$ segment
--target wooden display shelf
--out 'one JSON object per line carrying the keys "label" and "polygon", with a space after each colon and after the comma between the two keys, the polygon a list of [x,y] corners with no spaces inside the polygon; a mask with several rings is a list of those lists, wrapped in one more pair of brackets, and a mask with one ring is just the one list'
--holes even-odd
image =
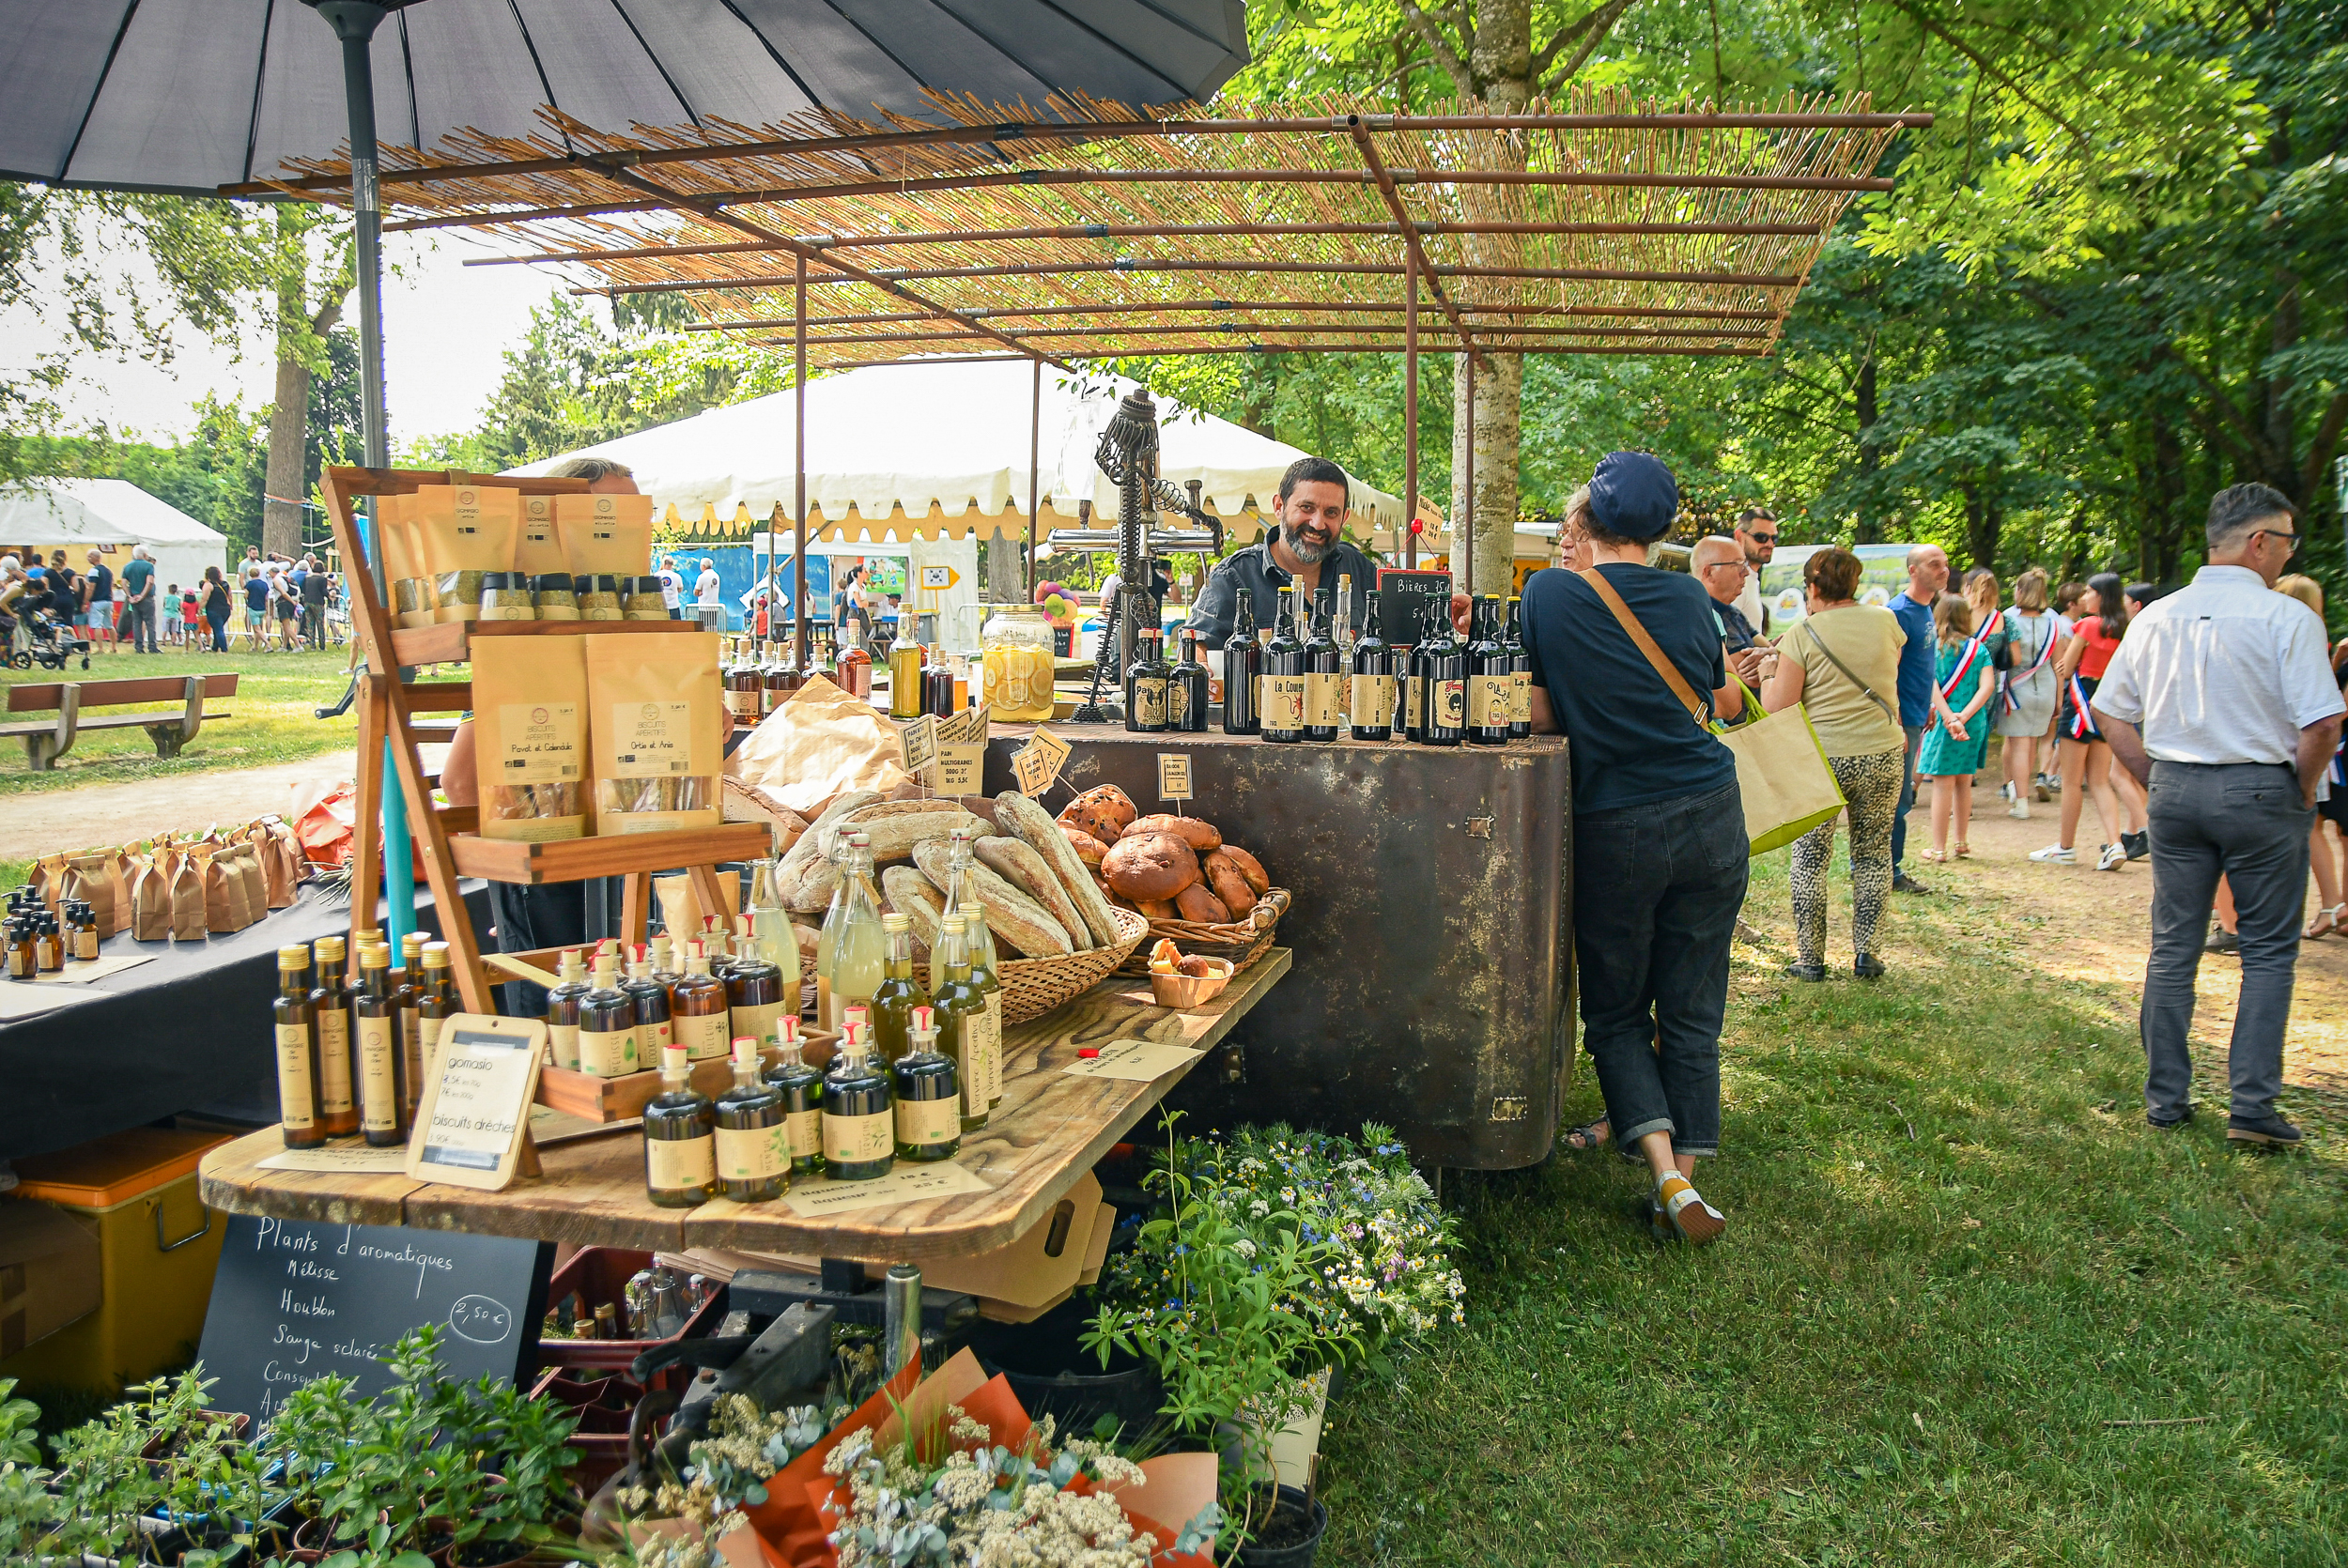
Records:
{"label": "wooden display shelf", "polygon": [[[541,1069],[536,1102],[591,1121],[612,1122],[641,1118],[645,1104],[665,1090],[657,1068],[610,1078],[548,1065]],[[690,1086],[712,1099],[733,1084],[731,1058],[716,1055],[692,1064]],[[800,1035],[804,1061],[819,1068],[828,1062],[838,1037],[826,1031],[803,1027]],[[761,1052],[762,1070],[778,1065],[782,1058],[779,1048],[765,1048]]]}
{"label": "wooden display shelf", "polygon": [[481,621],[437,623],[429,626],[392,629],[390,636],[394,653],[402,665],[409,666],[468,662],[470,638],[484,636],[561,636],[702,633],[703,628],[694,621]]}
{"label": "wooden display shelf", "polygon": [[765,822],[743,822],[699,829],[598,836],[538,842],[494,839],[461,834],[448,838],[449,852],[457,875],[510,884],[537,884],[669,870],[764,857],[771,853],[772,830]]}
{"label": "wooden display shelf", "polygon": [[1052,1013],[1005,1030],[1005,1097],[986,1129],[965,1137],[957,1161],[988,1190],[810,1220],[780,1202],[750,1206],[718,1199],[688,1210],[658,1208],[645,1195],[641,1137],[625,1130],[542,1149],[543,1173],[494,1192],[408,1181],[404,1176],[334,1176],[260,1170],[257,1162],[284,1148],[278,1129],[267,1129],[209,1151],[199,1166],[201,1201],[224,1212],[330,1219],[656,1251],[706,1246],[886,1264],[982,1253],[1027,1233],[1184,1075],[1180,1068],[1151,1084],[1067,1075],[1083,1047],[1140,1037],[1208,1050],[1222,1040],[1290,969],[1291,952],[1275,946],[1213,1000],[1189,1012],[1158,1007],[1145,980],[1115,975]]}

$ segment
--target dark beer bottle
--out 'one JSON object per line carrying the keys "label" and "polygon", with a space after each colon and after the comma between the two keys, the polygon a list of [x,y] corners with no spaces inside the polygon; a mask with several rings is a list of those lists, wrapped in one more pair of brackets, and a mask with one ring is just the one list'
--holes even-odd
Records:
{"label": "dark beer bottle", "polygon": [[1463,743],[1466,731],[1466,692],[1467,660],[1465,645],[1458,639],[1448,623],[1447,606],[1430,606],[1421,675],[1423,714],[1421,742],[1429,746],[1455,746]]}
{"label": "dark beer bottle", "polygon": [[1510,659],[1511,684],[1509,735],[1511,739],[1524,739],[1531,734],[1530,670],[1531,658],[1522,635],[1522,599],[1519,597],[1509,600],[1507,626],[1502,640]]}
{"label": "dark beer bottle", "polygon": [[1259,732],[1261,710],[1262,649],[1258,639],[1251,595],[1244,589],[1240,590],[1232,632],[1223,651],[1224,668],[1224,731],[1230,735],[1255,735]]}
{"label": "dark beer bottle", "polygon": [[1508,739],[1512,698],[1511,657],[1501,638],[1501,604],[1497,597],[1484,596],[1473,601],[1470,642],[1466,652],[1468,666],[1468,741],[1477,745],[1504,745]]}
{"label": "dark beer bottle", "polygon": [[1302,741],[1305,731],[1305,642],[1293,633],[1295,596],[1293,588],[1284,587],[1278,590],[1278,607],[1270,641],[1264,646],[1262,659],[1262,706],[1260,737],[1267,742],[1292,743]]}
{"label": "dark beer bottle", "polygon": [[1163,633],[1147,627],[1136,635],[1135,658],[1125,673],[1126,724],[1127,732],[1160,733],[1168,730],[1167,690],[1171,672],[1160,651]]}
{"label": "dark beer bottle", "polygon": [[1391,738],[1397,702],[1394,650],[1383,641],[1378,592],[1367,593],[1366,617],[1351,656],[1352,670],[1350,729],[1353,740],[1383,741]]}
{"label": "dark beer bottle", "polygon": [[1344,731],[1343,697],[1346,674],[1343,655],[1333,634],[1329,600],[1317,597],[1304,646],[1305,689],[1304,735],[1310,741],[1336,741]]}
{"label": "dark beer bottle", "polygon": [[1172,667],[1167,688],[1168,730],[1178,732],[1206,732],[1210,704],[1209,673],[1197,658],[1196,632],[1186,629],[1181,633],[1179,646],[1180,661]]}

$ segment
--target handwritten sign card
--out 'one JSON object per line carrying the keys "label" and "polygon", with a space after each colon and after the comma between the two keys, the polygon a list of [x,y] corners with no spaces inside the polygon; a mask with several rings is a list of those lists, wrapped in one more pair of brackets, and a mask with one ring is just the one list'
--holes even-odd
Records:
{"label": "handwritten sign card", "polygon": [[1014,775],[1019,792],[1032,798],[1041,798],[1049,788],[1073,749],[1072,745],[1047,730],[1037,729],[1028,743],[1012,759]]}
{"label": "handwritten sign card", "polygon": [[1197,1061],[1204,1053],[1175,1042],[1133,1038],[1114,1041],[1101,1048],[1098,1056],[1077,1060],[1064,1068],[1066,1075],[1151,1083]]}
{"label": "handwritten sign card", "polygon": [[1191,757],[1185,753],[1158,753],[1157,757],[1158,776],[1158,795],[1161,800],[1187,801],[1193,797]]}
{"label": "handwritten sign card", "polygon": [[983,1192],[989,1190],[981,1180],[951,1160],[930,1162],[900,1164],[880,1178],[853,1181],[819,1179],[802,1184],[796,1179],[782,1202],[802,1218],[816,1219],[845,1212],[965,1193]]}
{"label": "handwritten sign card", "polygon": [[406,1172],[410,1178],[498,1191],[508,1186],[519,1167],[532,1104],[548,1033],[541,1021],[459,1014],[443,1023],[437,1076],[426,1084],[409,1145]]}
{"label": "handwritten sign card", "polygon": [[904,725],[901,731],[905,771],[933,791],[938,787],[935,775],[938,759],[939,720],[935,714],[921,715]]}
{"label": "handwritten sign card", "polygon": [[983,706],[965,709],[940,723],[937,730],[938,756],[937,792],[949,794],[968,794],[983,792],[983,765],[989,729],[989,713]]}

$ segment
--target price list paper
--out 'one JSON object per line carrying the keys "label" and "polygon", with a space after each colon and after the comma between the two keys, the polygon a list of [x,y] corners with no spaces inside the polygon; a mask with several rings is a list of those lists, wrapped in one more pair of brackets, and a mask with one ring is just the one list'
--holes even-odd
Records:
{"label": "price list paper", "polygon": [[459,1014],[444,1023],[437,1075],[427,1085],[416,1114],[417,1130],[409,1139],[406,1173],[413,1178],[499,1191],[510,1183],[517,1168],[548,1034],[543,1022]]}
{"label": "price list paper", "polygon": [[935,773],[938,761],[940,725],[936,715],[922,715],[906,724],[901,731],[905,768],[908,774],[933,791],[938,788]]}
{"label": "price list paper", "polygon": [[1184,753],[1158,753],[1157,757],[1158,777],[1157,795],[1162,800],[1187,801],[1193,797],[1191,757]]}
{"label": "price list paper", "polygon": [[1069,1076],[1151,1083],[1197,1061],[1206,1053],[1176,1043],[1131,1038],[1114,1041],[1101,1048],[1098,1056],[1080,1059],[1062,1069]]}
{"label": "price list paper", "polygon": [[937,778],[935,788],[944,794],[970,794],[983,792],[983,768],[990,719],[984,707],[967,709],[939,723],[937,730]]}
{"label": "price list paper", "polygon": [[1038,729],[1027,745],[1013,756],[1013,770],[1019,792],[1032,798],[1040,799],[1049,788],[1073,750],[1071,744],[1047,730]]}
{"label": "price list paper", "polygon": [[899,1164],[885,1176],[870,1180],[850,1181],[821,1179],[801,1183],[796,1180],[782,1202],[801,1218],[817,1219],[842,1213],[965,1193],[979,1193],[990,1191],[984,1182],[951,1160],[917,1164]]}

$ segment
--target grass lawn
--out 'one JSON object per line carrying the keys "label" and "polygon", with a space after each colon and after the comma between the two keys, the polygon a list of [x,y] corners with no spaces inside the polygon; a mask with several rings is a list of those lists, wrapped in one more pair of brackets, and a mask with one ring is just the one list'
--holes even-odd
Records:
{"label": "grass lawn", "polygon": [[[0,796],[285,762],[356,745],[356,714],[319,721],[314,710],[338,701],[347,684],[348,649],[320,653],[199,654],[168,651],[155,655],[94,653],[87,672],[72,660],[62,674],[40,669],[0,669],[0,686],[235,671],[240,675],[238,694],[219,704],[234,716],[215,726],[209,719],[194,742],[175,760],[159,759],[145,730],[131,727],[83,732],[51,772],[31,772],[21,742],[0,743]],[[179,703],[151,705],[156,712],[175,712]],[[13,716],[27,723],[42,716],[29,714]],[[135,710],[105,709],[97,712],[117,714]]]}
{"label": "grass lawn", "polygon": [[[2031,966],[2030,910],[2008,899],[1901,898],[1887,923],[1889,979],[1864,988],[1848,978],[1847,902],[1833,928],[1846,969],[1823,987],[1781,979],[1783,955],[1739,945],[1723,1042],[1726,1157],[1702,1184],[1733,1225],[1709,1251],[1656,1247],[1636,1223],[1645,1177],[1612,1155],[1558,1154],[1545,1169],[1461,1176],[1444,1193],[1462,1218],[1470,1322],[1384,1386],[1357,1381],[1333,1404],[1321,1479],[1333,1523],[1320,1560],[1334,1564],[1724,1563],[2339,1563],[2348,1553],[2348,1103],[2298,1090],[2283,1100],[2317,1146],[2297,1158],[2228,1152],[2222,1083],[2204,1072],[2200,1119],[2181,1134],[2144,1126],[2130,975],[2093,989],[2055,981]],[[1752,912],[1762,928],[1789,929],[1784,851],[1756,864]],[[1600,1112],[1584,1057],[1568,1105],[1569,1123]]]}

